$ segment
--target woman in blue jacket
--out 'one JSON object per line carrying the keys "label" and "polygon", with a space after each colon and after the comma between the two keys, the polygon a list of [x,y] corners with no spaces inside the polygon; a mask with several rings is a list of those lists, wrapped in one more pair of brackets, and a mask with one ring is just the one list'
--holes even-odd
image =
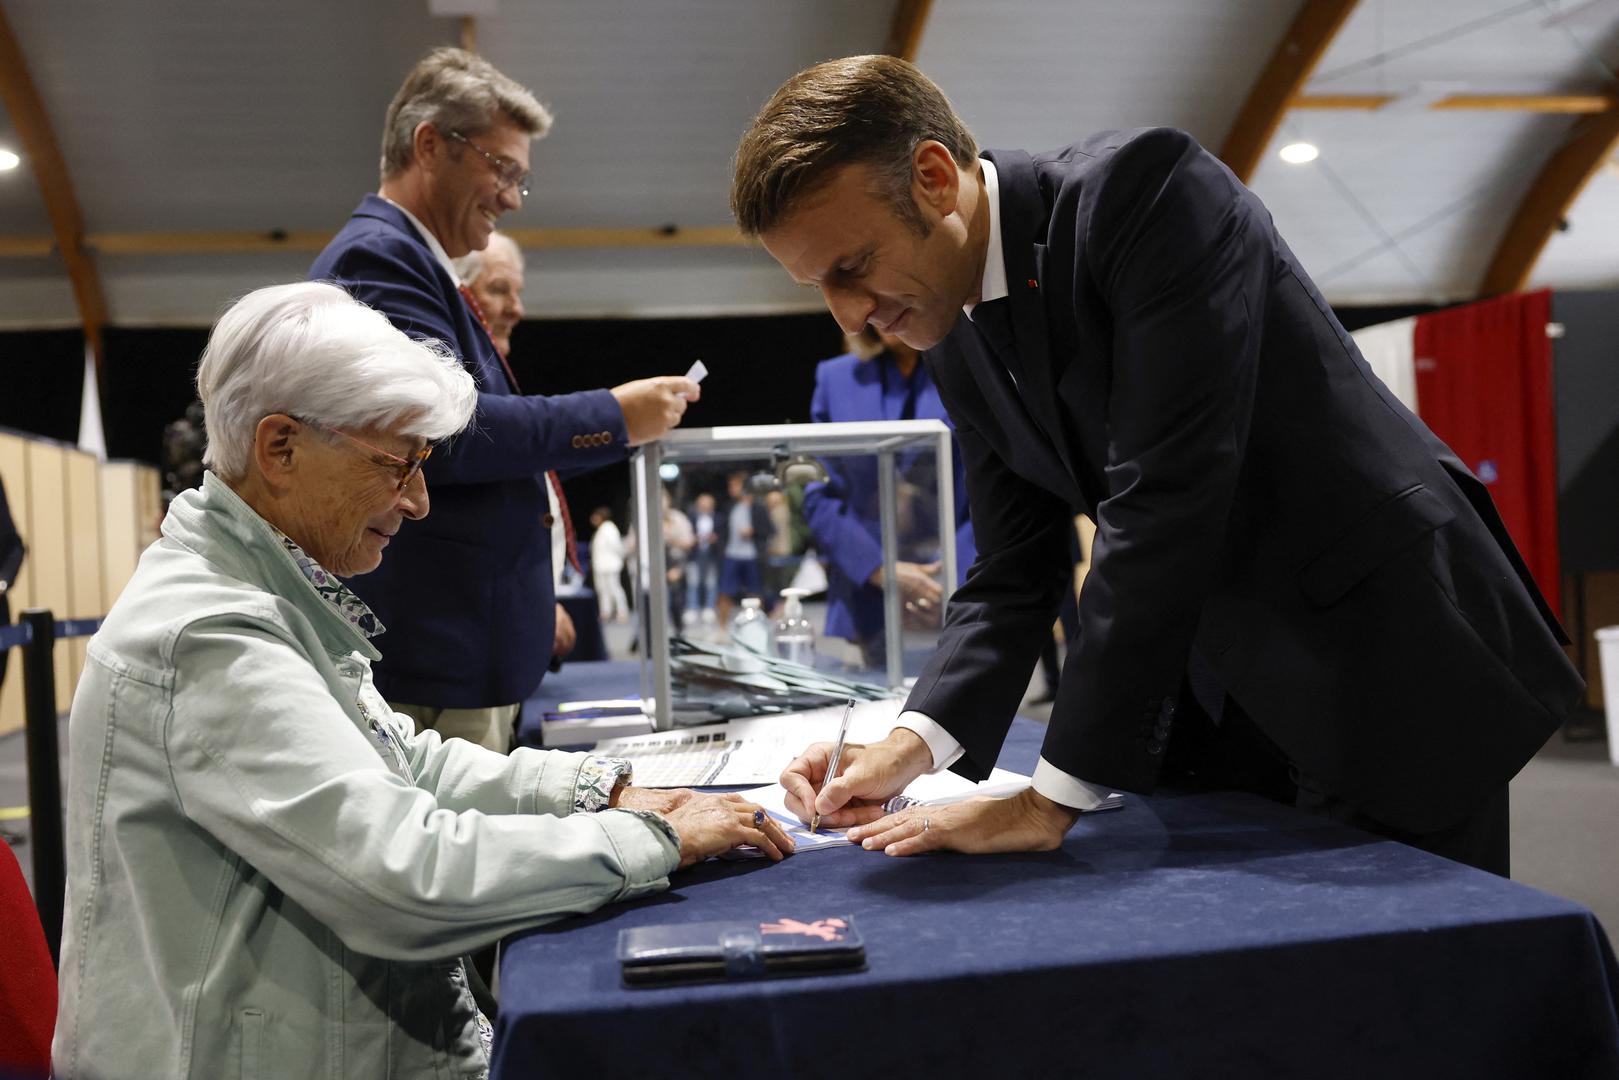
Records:
{"label": "woman in blue jacket", "polygon": [[[876,458],[865,456],[825,458],[828,480],[805,488],[804,513],[829,573],[826,634],[858,643],[866,666],[879,667],[885,662],[880,518]],[[852,351],[818,364],[812,411],[814,422],[935,419],[950,423],[927,369],[915,350],[868,327],[848,340]],[[938,582],[938,528],[933,455],[914,451],[900,455],[900,560],[896,568],[908,625],[937,625],[943,593]],[[959,448],[954,455],[957,567],[962,579],[976,556]]]}

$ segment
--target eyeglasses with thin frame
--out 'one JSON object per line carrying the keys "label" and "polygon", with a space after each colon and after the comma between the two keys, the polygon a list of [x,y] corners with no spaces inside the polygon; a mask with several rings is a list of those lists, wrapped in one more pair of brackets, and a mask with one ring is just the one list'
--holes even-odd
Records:
{"label": "eyeglasses with thin frame", "polygon": [[501,183],[499,190],[503,191],[511,187],[515,186],[522,197],[527,198],[529,194],[531,174],[518,163],[483,149],[459,132],[451,130],[447,132],[447,137],[455,141],[462,143],[482,155],[494,170]]}
{"label": "eyeglasses with thin frame", "polygon": [[386,459],[391,463],[398,476],[396,491],[404,491],[432,454],[434,447],[430,442],[406,458],[386,451],[339,429],[297,416],[292,416],[299,422],[322,431],[337,435]]}

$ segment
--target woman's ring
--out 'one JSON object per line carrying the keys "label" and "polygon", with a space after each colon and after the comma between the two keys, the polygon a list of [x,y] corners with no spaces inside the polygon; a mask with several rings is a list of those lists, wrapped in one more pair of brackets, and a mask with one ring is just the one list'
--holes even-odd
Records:
{"label": "woman's ring", "polygon": [[929,830],[930,826],[930,822],[928,818],[924,817],[922,825],[922,831],[925,832]]}
{"label": "woman's ring", "polygon": [[760,808],[756,808],[753,814],[753,822],[755,827],[762,827],[765,819],[765,811]]}

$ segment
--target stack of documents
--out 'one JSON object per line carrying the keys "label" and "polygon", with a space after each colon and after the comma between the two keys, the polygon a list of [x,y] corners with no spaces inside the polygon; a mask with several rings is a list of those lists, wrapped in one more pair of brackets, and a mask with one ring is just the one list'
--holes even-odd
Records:
{"label": "stack of documents", "polygon": [[836,673],[797,663],[737,645],[722,645],[676,637],[670,641],[670,669],[673,692],[672,706],[677,715],[724,719],[795,711],[847,700],[878,700],[890,697],[893,691],[879,685],[853,680]]}
{"label": "stack of documents", "polygon": [[[634,765],[634,783],[641,787],[676,787],[756,785],[775,781],[788,764],[812,742],[835,740],[843,711],[840,705],[791,714],[755,717],[599,742],[593,751],[602,756],[628,758]],[[885,737],[892,729],[903,703],[895,698],[857,703],[852,713],[848,738],[851,742],[871,742]]]}

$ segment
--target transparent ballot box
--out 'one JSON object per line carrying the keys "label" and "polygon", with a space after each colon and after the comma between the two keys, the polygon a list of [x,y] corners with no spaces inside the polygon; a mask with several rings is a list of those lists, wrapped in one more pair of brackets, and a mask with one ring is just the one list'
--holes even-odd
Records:
{"label": "transparent ballot box", "polygon": [[[794,489],[827,479],[825,463],[850,463],[875,472],[875,508],[880,534],[883,581],[882,669],[876,678],[895,690],[903,683],[904,636],[903,599],[896,577],[896,564],[903,559],[918,527],[939,566],[936,578],[946,601],[958,578],[956,544],[956,497],[950,428],[936,419],[806,424],[735,426],[674,431],[661,440],[639,448],[631,458],[634,555],[631,564],[642,647],[641,690],[644,708],[659,731],[673,727],[669,565],[663,519],[664,479],[684,472],[746,472],[756,498],[765,498],[771,489]],[[913,512],[913,502],[902,497],[918,489],[918,475],[926,488],[926,510]],[[902,515],[910,529],[902,538]],[[830,561],[825,550],[818,551],[823,561]]]}

